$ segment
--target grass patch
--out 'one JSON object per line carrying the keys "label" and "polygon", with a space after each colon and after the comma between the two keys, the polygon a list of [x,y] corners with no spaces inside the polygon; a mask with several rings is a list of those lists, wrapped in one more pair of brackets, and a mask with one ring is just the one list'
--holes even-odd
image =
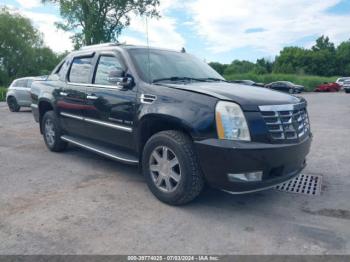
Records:
{"label": "grass patch", "polygon": [[225,75],[226,80],[252,80],[261,83],[265,83],[265,84],[277,81],[288,81],[292,82],[296,84],[302,85],[305,87],[305,91],[314,91],[315,87],[326,82],[335,82],[338,77],[325,77],[305,75],[283,74],[266,74],[260,75],[252,73],[248,73],[244,74]]}
{"label": "grass patch", "polygon": [[0,101],[5,101],[6,97],[7,88],[3,87],[0,87]]}

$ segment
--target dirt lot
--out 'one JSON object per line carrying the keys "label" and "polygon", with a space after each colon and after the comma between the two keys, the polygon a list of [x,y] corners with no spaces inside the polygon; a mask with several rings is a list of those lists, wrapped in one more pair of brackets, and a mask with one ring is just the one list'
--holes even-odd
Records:
{"label": "dirt lot", "polygon": [[280,192],[273,190],[248,195],[236,196],[208,188],[198,200],[184,207],[171,207],[161,203],[152,196],[137,168],[121,165],[72,146],[63,154],[50,153],[45,146],[30,112],[10,113],[4,103],[0,103],[0,254],[199,254],[350,254],[350,95],[340,94],[304,94],[308,101],[314,139],[312,151],[308,158],[308,165],[304,173],[323,175],[323,190],[321,196],[314,197]]}

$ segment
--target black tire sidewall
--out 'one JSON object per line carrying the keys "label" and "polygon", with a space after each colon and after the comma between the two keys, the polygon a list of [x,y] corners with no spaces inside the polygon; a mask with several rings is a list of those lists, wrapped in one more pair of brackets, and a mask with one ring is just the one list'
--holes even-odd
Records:
{"label": "black tire sidewall", "polygon": [[20,106],[19,106],[16,98],[11,96],[11,97],[8,98],[7,101],[8,106],[10,111],[13,112],[18,112],[20,110]]}
{"label": "black tire sidewall", "polygon": [[[173,204],[179,199],[181,199],[186,191],[189,190],[192,184],[192,178],[191,174],[192,170],[191,168],[191,164],[185,151],[176,141],[165,135],[159,134],[148,141],[144,149],[142,161],[142,166],[143,174],[150,189],[155,196],[159,199],[164,202]],[[172,150],[175,154],[179,161],[181,168],[181,179],[178,186],[174,192],[168,193],[162,191],[157,188],[152,178],[149,168],[149,162],[150,156],[154,149],[160,146],[166,146]]]}
{"label": "black tire sidewall", "polygon": [[[41,126],[45,143],[48,149],[51,151],[57,152],[60,151],[65,147],[66,143],[63,141],[61,139],[62,132],[59,123],[59,121],[53,111],[49,111],[45,113],[43,118],[42,121],[42,126]],[[49,145],[46,139],[45,130],[45,124],[48,119],[50,119],[52,122],[54,127],[55,137],[55,141],[53,145]]]}

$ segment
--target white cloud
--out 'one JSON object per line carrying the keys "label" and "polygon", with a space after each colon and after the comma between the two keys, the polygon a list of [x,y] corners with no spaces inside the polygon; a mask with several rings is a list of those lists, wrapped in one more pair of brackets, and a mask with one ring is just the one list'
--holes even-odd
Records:
{"label": "white cloud", "polygon": [[26,9],[29,9],[40,6],[41,2],[40,0],[16,0],[20,5],[22,7]]}
{"label": "white cloud", "polygon": [[[180,33],[177,32],[177,26],[178,22],[175,17],[170,17],[167,12],[181,7],[182,3],[177,0],[162,0],[159,9],[161,17],[160,19],[148,19],[148,32],[149,44],[153,46],[172,49],[180,49],[185,46],[185,40]],[[146,44],[147,34],[146,19],[141,17],[137,17],[133,16],[131,20],[131,24],[127,31],[137,34],[137,37],[131,37],[126,34],[121,36],[119,40],[132,44]]]}
{"label": "white cloud", "polygon": [[[193,27],[196,33],[204,39],[210,51],[217,53],[229,51],[237,48],[248,47],[264,51],[271,54],[275,54],[286,45],[293,43],[300,39],[314,35],[327,35],[336,43],[349,38],[350,32],[349,26],[350,22],[350,16],[332,15],[324,12],[329,8],[341,1],[339,0],[296,0],[292,1],[278,0],[273,1],[269,0],[258,0],[254,1],[250,0],[218,0],[214,1],[210,0],[193,0],[187,4],[187,9],[192,18],[189,22],[193,23]],[[265,31],[246,34],[246,30],[260,27]]]}
{"label": "white cloud", "polygon": [[53,50],[58,53],[63,52],[67,50],[69,51],[73,49],[73,45],[70,38],[73,34],[69,32],[65,32],[56,28],[55,23],[61,21],[61,19],[55,15],[44,13],[34,12],[21,9],[15,9],[11,8],[12,12],[17,12],[31,20],[33,24],[43,35],[44,44],[49,47]]}

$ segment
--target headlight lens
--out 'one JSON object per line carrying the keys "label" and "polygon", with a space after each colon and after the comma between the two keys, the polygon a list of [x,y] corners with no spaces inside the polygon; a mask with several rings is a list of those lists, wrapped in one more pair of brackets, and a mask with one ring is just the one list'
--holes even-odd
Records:
{"label": "headlight lens", "polygon": [[220,139],[235,140],[247,141],[251,141],[249,129],[244,115],[239,105],[233,102],[219,101],[216,107],[216,123],[218,136]]}

